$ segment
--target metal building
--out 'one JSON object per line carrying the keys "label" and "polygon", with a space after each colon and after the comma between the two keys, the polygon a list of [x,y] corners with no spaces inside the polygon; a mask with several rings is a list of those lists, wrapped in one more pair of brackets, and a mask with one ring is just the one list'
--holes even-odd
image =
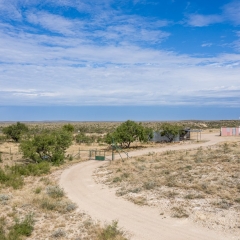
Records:
{"label": "metal building", "polygon": [[[189,140],[190,138],[190,134],[191,130],[189,129],[183,129],[185,130],[180,133],[182,134],[178,134],[173,140],[173,142],[178,142],[184,140]],[[165,136],[162,136],[161,134],[161,130],[159,131],[154,131],[153,134],[153,138],[149,141],[156,142],[169,142],[169,138]]]}
{"label": "metal building", "polygon": [[220,136],[240,136],[240,127],[221,127],[220,134]]}

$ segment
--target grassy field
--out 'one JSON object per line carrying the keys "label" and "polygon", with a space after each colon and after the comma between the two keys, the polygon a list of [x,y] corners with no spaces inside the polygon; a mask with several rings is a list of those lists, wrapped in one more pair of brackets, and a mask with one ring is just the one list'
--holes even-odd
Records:
{"label": "grassy field", "polygon": [[[99,169],[97,175],[99,180],[110,186],[116,188],[116,194],[124,197],[136,204],[155,206],[163,217],[170,216],[180,218],[189,218],[210,228],[218,228],[235,233],[240,234],[240,147],[240,142],[219,145],[209,148],[201,148],[189,151],[169,151],[162,154],[156,154],[152,152],[145,156],[131,159],[125,162],[115,161],[106,169]],[[87,214],[77,209],[76,205],[67,199],[65,193],[58,186],[58,180],[61,173],[64,169],[78,162],[88,160],[89,156],[88,151],[78,154],[80,150],[86,150],[95,149],[109,151],[105,154],[110,155],[109,146],[103,143],[78,144],[74,142],[67,150],[65,163],[60,166],[43,165],[33,166],[26,161],[19,150],[19,143],[5,140],[0,133],[0,209],[1,214],[0,221],[0,239],[75,239],[129,239],[128,235],[117,227],[117,222],[113,222],[106,225],[95,221]],[[73,122],[76,135],[79,131],[91,135],[97,135],[101,136],[114,129],[121,123],[115,122],[96,122],[82,123]],[[219,126],[239,126],[237,121],[198,122],[192,121],[183,121],[184,125],[193,128],[209,128],[204,132],[219,132]],[[34,131],[45,129],[60,129],[65,123],[55,123],[51,122],[39,123],[34,122],[26,124]],[[152,147],[161,147],[162,143],[150,143],[144,144],[134,143],[130,150]],[[156,129],[160,127],[161,122],[143,122],[144,125]],[[0,123],[0,132],[2,128],[13,123]],[[16,168],[15,165],[22,165],[24,169]],[[107,175],[100,172],[107,171]]]}
{"label": "grassy field", "polygon": [[96,173],[97,180],[116,190],[116,195],[121,196],[139,205],[148,205],[156,207],[162,217],[186,218],[212,229],[219,229],[240,236],[240,142],[239,142],[225,143],[210,147],[200,148],[193,150],[167,151],[163,153],[159,153],[149,152],[146,156],[131,158],[123,162],[119,160],[114,162],[106,168],[100,168]]}

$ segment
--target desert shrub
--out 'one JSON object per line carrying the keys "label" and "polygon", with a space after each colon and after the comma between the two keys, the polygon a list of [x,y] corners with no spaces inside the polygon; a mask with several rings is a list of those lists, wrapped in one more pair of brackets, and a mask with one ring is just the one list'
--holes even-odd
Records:
{"label": "desert shrub", "polygon": [[223,147],[223,151],[224,153],[228,153],[230,150],[228,143],[224,143],[222,147]]}
{"label": "desert shrub", "polygon": [[23,221],[21,221],[17,220],[15,224],[13,226],[10,232],[9,231],[9,236],[30,236],[34,228],[33,225],[34,223],[33,216],[30,214],[26,216]]}
{"label": "desert shrub", "polygon": [[50,171],[51,166],[49,162],[43,161],[44,162],[36,163],[32,163],[25,165],[16,165],[11,167],[11,171],[14,173],[17,173],[24,176],[37,176],[49,173]]}
{"label": "desert shrub", "polygon": [[124,232],[118,228],[118,221],[113,221],[111,224],[107,225],[103,228],[101,230],[97,237],[99,237],[96,239],[103,240],[112,240],[116,239],[121,240],[127,240],[127,239]]}
{"label": "desert shrub", "polygon": [[24,183],[23,179],[19,173],[17,173],[5,171],[2,169],[0,169],[0,183],[8,187],[13,187],[14,189],[18,189],[22,187]]}
{"label": "desert shrub", "polygon": [[33,216],[30,214],[26,216],[22,221],[16,220],[15,224],[9,227],[9,231],[8,234],[5,230],[6,226],[5,219],[3,218],[0,219],[0,239],[3,240],[22,240],[24,236],[25,237],[26,237],[30,236],[34,228],[33,226],[34,224]]}
{"label": "desert shrub", "polygon": [[75,210],[77,207],[78,206],[74,203],[68,202],[70,203],[66,203],[65,208],[66,212],[70,212]]}
{"label": "desert shrub", "polygon": [[143,185],[143,186],[146,190],[150,190],[155,188],[156,184],[154,181],[147,181],[149,182],[145,182]]}
{"label": "desert shrub", "polygon": [[171,209],[173,213],[172,212],[172,217],[177,218],[187,218],[189,216],[185,209],[181,206],[177,207],[174,207]]}
{"label": "desert shrub", "polygon": [[46,191],[48,195],[49,196],[53,198],[62,198],[64,195],[65,194],[63,189],[58,186],[48,186],[46,189]]}
{"label": "desert shrub", "polygon": [[33,200],[43,209],[50,211],[56,211],[61,213],[65,213],[73,211],[77,208],[77,205],[71,202],[67,201],[59,201],[59,199],[57,199],[46,197],[42,197],[44,198],[38,199]]}
{"label": "desert shrub", "polygon": [[114,184],[116,182],[121,182],[123,180],[119,177],[114,177],[113,180]]}
{"label": "desert shrub", "polygon": [[7,141],[6,140],[6,136],[2,135],[0,135],[0,143]]}
{"label": "desert shrub", "polygon": [[66,232],[62,229],[56,229],[58,230],[54,231],[52,235],[51,236],[51,237],[56,238],[61,238],[66,236]]}
{"label": "desert shrub", "polygon": [[41,187],[37,187],[34,192],[36,194],[37,194],[41,193],[42,189]]}
{"label": "desert shrub", "polygon": [[10,196],[5,194],[0,194],[0,201],[6,201],[10,199]]}
{"label": "desert shrub", "polygon": [[138,193],[142,191],[142,188],[141,187],[138,187],[128,190],[133,193]]}
{"label": "desert shrub", "polygon": [[236,203],[240,203],[240,198],[236,198],[235,201]]}
{"label": "desert shrub", "polygon": [[91,143],[95,142],[95,136],[88,136],[84,133],[79,133],[79,134],[75,136],[75,139],[76,143]]}
{"label": "desert shrub", "polygon": [[59,202],[53,200],[49,198],[43,198],[39,200],[40,207],[43,209],[50,210],[50,211],[54,210],[58,210],[57,209],[59,205]]}
{"label": "desert shrub", "polygon": [[9,204],[8,203],[9,198],[10,200],[10,196],[5,194],[0,194],[0,204],[5,205]]}
{"label": "desert shrub", "polygon": [[53,183],[52,182],[48,177],[43,177],[39,180],[42,181],[45,185],[49,185]]}

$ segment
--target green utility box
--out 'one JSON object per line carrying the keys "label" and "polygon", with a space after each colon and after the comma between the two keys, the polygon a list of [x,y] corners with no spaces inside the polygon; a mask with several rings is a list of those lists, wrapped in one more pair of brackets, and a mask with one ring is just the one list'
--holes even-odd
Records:
{"label": "green utility box", "polygon": [[95,156],[95,160],[104,161],[105,160],[105,156]]}

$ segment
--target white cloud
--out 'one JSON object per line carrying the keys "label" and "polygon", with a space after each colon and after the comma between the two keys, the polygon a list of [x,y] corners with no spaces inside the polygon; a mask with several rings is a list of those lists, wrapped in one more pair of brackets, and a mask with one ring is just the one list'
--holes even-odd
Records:
{"label": "white cloud", "polygon": [[239,1],[236,1],[232,2],[228,4],[223,7],[225,17],[231,21],[236,25],[240,25],[240,3]]}
{"label": "white cloud", "polygon": [[[238,77],[240,73],[240,67],[234,64],[240,61],[240,55],[222,55],[217,58],[207,58],[201,59],[178,55],[171,53],[152,50],[137,49],[129,46],[128,48],[120,47],[95,47],[94,49],[86,47],[81,49],[80,52],[78,48],[70,50],[73,55],[69,60],[64,59],[67,55],[71,56],[70,52],[62,52],[60,49],[55,53],[58,58],[57,64],[51,57],[46,61],[44,67],[44,60],[38,59],[40,61],[30,65],[15,64],[11,65],[0,65],[1,81],[1,94],[0,100],[2,104],[7,105],[21,104],[26,105],[83,105],[160,105],[197,104],[208,104],[212,103],[217,99],[232,97],[238,99],[240,88]],[[87,65],[80,67],[72,67],[71,62],[85,61]],[[226,100],[222,99],[222,104],[231,104]],[[218,89],[218,86],[225,86],[224,89]],[[232,68],[228,68],[229,63],[233,65]],[[43,55],[48,54],[45,51]]]}
{"label": "white cloud", "polygon": [[223,22],[223,17],[219,15],[206,15],[196,14],[192,14],[188,16],[188,18],[187,23],[192,26],[199,27],[208,26],[212,24]]}
{"label": "white cloud", "polygon": [[[227,100],[230,96],[239,100],[240,54],[225,54],[210,58],[200,58],[152,48],[151,45],[156,45],[170,36],[169,32],[164,31],[162,27],[172,24],[166,20],[158,21],[154,19],[148,19],[133,15],[124,15],[117,11],[109,11],[111,1],[102,1],[98,3],[91,1],[45,1],[41,4],[56,4],[68,7],[75,7],[81,12],[85,11],[90,14],[90,17],[77,20],[50,13],[45,10],[37,11],[33,2],[29,0],[24,4],[32,4],[33,8],[25,12],[20,12],[18,20],[23,22],[16,26],[4,23],[0,23],[0,101],[2,105],[124,105],[149,105],[208,104],[218,104],[222,98],[221,104],[233,104]],[[223,21],[221,17],[214,15],[209,16],[197,15],[191,15],[189,19],[192,26],[205,26],[216,22]],[[15,10],[19,11],[18,5],[9,0]],[[202,43],[202,47],[210,47],[211,43]],[[225,86],[224,89],[218,89],[217,86]],[[28,25],[24,25],[24,21],[28,21]]]}
{"label": "white cloud", "polygon": [[205,47],[210,47],[214,44],[210,43],[204,43],[200,46]]}
{"label": "white cloud", "polygon": [[192,26],[200,27],[209,26],[209,25],[218,23],[230,21],[232,23],[236,25],[240,25],[240,2],[235,0],[235,1],[232,2],[223,6],[222,7],[222,12],[217,15],[216,14],[210,15],[196,14],[192,14],[188,15],[187,19],[187,23]]}
{"label": "white cloud", "polygon": [[50,31],[60,33],[66,35],[74,35],[74,29],[79,27],[80,25],[81,27],[80,21],[68,20],[65,18],[58,15],[52,14],[45,12],[37,12],[35,13],[29,13],[27,17],[28,21],[31,23],[42,26],[44,28]]}

